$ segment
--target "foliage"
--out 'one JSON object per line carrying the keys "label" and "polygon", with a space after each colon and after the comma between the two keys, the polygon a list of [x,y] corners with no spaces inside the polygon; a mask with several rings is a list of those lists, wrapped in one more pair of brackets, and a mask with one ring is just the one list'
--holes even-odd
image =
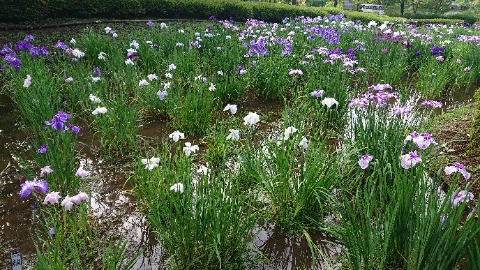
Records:
{"label": "foliage", "polygon": [[319,220],[325,212],[323,206],[332,192],[338,178],[338,162],[335,157],[329,156],[325,138],[319,142],[309,142],[308,149],[303,149],[299,144],[303,138],[299,130],[285,140],[268,142],[257,150],[250,149],[242,156],[242,162],[255,183],[260,187],[260,191],[268,206],[272,220],[283,230],[293,234],[298,233],[311,226],[311,220]]}
{"label": "foliage", "polygon": [[243,260],[256,218],[248,204],[248,196],[239,190],[228,173],[207,171],[194,176],[191,158],[187,157],[181,152],[179,143],[175,146],[175,150],[173,154],[166,143],[162,150],[156,153],[160,159],[158,167],[148,170],[140,163],[135,173],[136,192],[141,202],[147,217],[151,223],[170,259],[169,264],[172,269],[242,268]]}

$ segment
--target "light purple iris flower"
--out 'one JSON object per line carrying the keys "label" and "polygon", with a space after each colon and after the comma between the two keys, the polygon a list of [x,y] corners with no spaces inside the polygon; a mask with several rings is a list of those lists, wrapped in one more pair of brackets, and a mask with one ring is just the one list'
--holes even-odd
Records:
{"label": "light purple iris flower", "polygon": [[411,141],[416,144],[418,148],[424,150],[430,146],[431,145],[437,145],[437,144],[433,138],[430,133],[425,132],[425,133],[421,135],[415,131],[412,132],[412,133],[405,138],[404,143],[405,144],[409,141]]}
{"label": "light purple iris flower", "polygon": [[323,96],[323,95],[325,91],[323,90],[315,89],[317,90],[312,91],[310,94],[310,96],[318,98]]}
{"label": "light purple iris flower", "polygon": [[471,176],[469,172],[468,172],[463,164],[456,162],[455,162],[454,166],[446,166],[444,170],[447,176],[455,172],[460,172],[463,176],[465,180],[469,180]]}
{"label": "light purple iris flower", "polygon": [[163,101],[164,100],[165,100],[168,95],[168,92],[165,90],[159,90],[157,93],[158,98]]}
{"label": "light purple iris flower", "polygon": [[364,154],[366,155],[362,155],[359,160],[358,163],[361,168],[361,169],[365,170],[368,166],[371,160],[372,162],[373,158],[374,157],[368,154]]}
{"label": "light purple iris flower", "polygon": [[59,192],[51,192],[46,195],[46,196],[43,203],[45,205],[49,203],[53,205],[59,203],[59,199],[60,197]]}
{"label": "light purple iris flower", "polygon": [[82,179],[88,176],[89,176],[90,173],[87,171],[82,168],[84,167],[79,167],[75,175],[76,176],[82,178]]}
{"label": "light purple iris flower", "polygon": [[395,115],[401,115],[405,114],[406,115],[410,114],[411,111],[410,110],[407,105],[402,107],[396,107],[392,108],[392,114]]}
{"label": "light purple iris flower", "polygon": [[470,192],[465,191],[467,190],[462,190],[457,193],[453,193],[451,197],[451,200],[454,206],[458,206],[461,202],[465,202],[466,203],[474,199],[474,195]]}
{"label": "light purple iris flower", "polygon": [[53,170],[49,167],[51,166],[46,166],[42,168],[41,167],[40,177],[44,177],[47,174],[49,174],[53,172]]}
{"label": "light purple iris flower", "polygon": [[146,24],[151,27],[152,26],[154,26],[154,23],[152,21],[148,21]]}
{"label": "light purple iris flower", "polygon": [[401,156],[401,165],[404,169],[408,169],[414,166],[418,163],[421,163],[422,161],[421,157],[417,154],[417,151],[414,151],[407,154]]}
{"label": "light purple iris flower", "polygon": [[89,200],[89,196],[85,193],[84,192],[80,192],[80,193],[72,197],[67,196],[62,200],[61,205],[62,206],[64,206],[67,211],[70,211],[74,203],[78,205],[83,201],[87,201]]}
{"label": "light purple iris flower", "polygon": [[28,180],[26,181],[20,185],[21,189],[19,193],[21,199],[25,199],[31,195],[33,189],[40,193],[46,193],[48,189],[48,183],[44,180],[39,180],[35,179],[31,181]]}
{"label": "light purple iris flower", "polygon": [[289,75],[292,76],[299,75],[303,75],[303,71],[299,69],[292,69],[289,71]]}

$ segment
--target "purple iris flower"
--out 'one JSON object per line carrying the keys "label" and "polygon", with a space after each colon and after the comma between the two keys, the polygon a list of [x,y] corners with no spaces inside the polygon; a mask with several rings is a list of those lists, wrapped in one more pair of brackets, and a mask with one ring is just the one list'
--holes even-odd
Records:
{"label": "purple iris flower", "polygon": [[151,27],[152,26],[155,24],[151,21],[149,21],[148,20],[147,25]]}
{"label": "purple iris flower", "polygon": [[57,48],[59,48],[64,50],[67,49],[67,45],[61,41],[59,40],[55,43],[54,47]]}
{"label": "purple iris flower", "polygon": [[48,183],[44,180],[40,181],[36,179],[35,179],[31,181],[26,181],[20,185],[21,189],[19,193],[21,199],[24,199],[30,196],[32,192],[32,190],[35,190],[40,193],[46,193],[48,189]]}
{"label": "purple iris flower", "polygon": [[30,54],[33,59],[36,56],[44,56],[48,55],[48,49],[47,51],[45,47],[36,47],[34,46],[30,48]]}
{"label": "purple iris flower", "polygon": [[19,41],[18,43],[17,41],[15,48],[14,48],[16,51],[21,50],[26,51],[31,50],[29,49],[33,46],[30,44],[25,42]]}
{"label": "purple iris flower", "polygon": [[292,48],[292,44],[289,42],[284,42],[284,48],[282,52],[282,56],[284,56],[288,54],[289,55],[291,54]]}
{"label": "purple iris flower", "polygon": [[11,48],[6,45],[4,45],[0,51],[0,56],[4,57],[4,56],[8,55],[12,55],[12,53],[14,57],[15,56],[15,52]]}
{"label": "purple iris flower", "polygon": [[9,54],[5,56],[4,59],[5,60],[17,71],[20,69],[21,62],[20,59],[16,58],[16,55],[14,54]]}
{"label": "purple iris flower", "polygon": [[31,35],[27,35],[24,39],[24,41],[29,42],[34,40],[34,37]]}
{"label": "purple iris flower", "polygon": [[213,15],[212,14],[209,18],[209,20],[214,21],[212,22],[217,22],[217,20],[215,16]]}
{"label": "purple iris flower", "polygon": [[417,51],[415,54],[415,56],[420,56],[421,55],[421,51]]}
{"label": "purple iris flower", "polygon": [[48,147],[48,146],[47,144],[43,144],[37,151],[37,153],[41,153],[41,154],[45,153]]}
{"label": "purple iris flower", "polygon": [[92,72],[94,76],[99,77],[103,76],[102,75],[102,73],[99,68],[99,67],[94,67]]}
{"label": "purple iris flower", "polygon": [[241,66],[238,66],[237,69],[237,73],[239,73],[239,75],[242,71],[243,70],[245,69]]}
{"label": "purple iris flower", "polygon": [[433,44],[431,51],[430,49],[430,54],[433,56],[439,55],[443,55],[442,54],[445,49],[445,47],[441,46],[443,47],[437,47],[434,45]]}
{"label": "purple iris flower", "polygon": [[67,124],[66,128],[65,126],[65,131],[71,130],[76,134],[78,134],[80,130],[81,129],[77,126],[71,124]]}
{"label": "purple iris flower", "polygon": [[63,126],[63,123],[67,122],[70,119],[71,115],[63,112],[64,111],[59,111],[53,118],[48,121],[46,121],[46,125],[52,126],[53,129],[58,130],[62,130]]}

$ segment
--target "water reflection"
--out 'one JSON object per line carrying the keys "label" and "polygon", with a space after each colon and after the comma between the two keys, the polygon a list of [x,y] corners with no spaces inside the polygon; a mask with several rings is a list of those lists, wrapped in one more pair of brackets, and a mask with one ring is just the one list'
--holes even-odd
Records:
{"label": "water reflection", "polygon": [[270,260],[266,263],[257,269],[261,269],[309,269],[314,268],[319,269],[323,269],[328,260],[333,258],[342,252],[341,246],[331,237],[326,234],[318,232],[310,234],[311,239],[315,244],[322,256],[314,260],[307,241],[304,236],[288,236],[283,233],[272,224],[269,224],[261,226],[257,226],[255,230],[256,236],[252,244],[265,255]]}

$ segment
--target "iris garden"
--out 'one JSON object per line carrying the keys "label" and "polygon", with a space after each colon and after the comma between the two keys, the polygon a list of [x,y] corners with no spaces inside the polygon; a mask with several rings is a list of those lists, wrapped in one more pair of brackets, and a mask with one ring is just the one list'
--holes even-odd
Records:
{"label": "iris garden", "polygon": [[[20,169],[27,179],[19,185],[19,198],[34,202],[36,259],[37,269],[131,269],[138,254],[127,253],[128,242],[118,237],[100,245],[96,235],[95,217],[91,215],[89,182],[94,182],[100,175],[91,174],[81,161],[85,144],[90,144],[97,157],[126,171],[136,202],[163,249],[162,266],[171,269],[242,269],[262,267],[261,252],[250,245],[260,224],[271,224],[286,235],[307,238],[312,258],[310,268],[356,269],[480,269],[480,227],[478,223],[477,198],[470,190],[477,181],[459,159],[441,170],[433,170],[438,147],[434,134],[430,134],[427,120],[445,105],[439,100],[479,87],[480,79],[480,26],[416,25],[408,21],[360,23],[346,20],[344,15],[286,18],[280,23],[268,23],[252,19],[240,24],[231,20],[196,23],[167,23],[150,22],[117,29],[114,25],[88,28],[69,39],[42,43],[31,35],[1,48],[0,72],[5,94],[10,96],[29,135],[30,147]],[[330,235],[343,252],[334,257],[325,256],[310,235],[320,232]],[[245,106],[251,100],[269,104],[280,104],[281,111],[273,129],[266,129],[270,113]],[[168,128],[158,131],[159,141],[152,143],[140,134],[141,126],[150,121],[164,122]]]}

